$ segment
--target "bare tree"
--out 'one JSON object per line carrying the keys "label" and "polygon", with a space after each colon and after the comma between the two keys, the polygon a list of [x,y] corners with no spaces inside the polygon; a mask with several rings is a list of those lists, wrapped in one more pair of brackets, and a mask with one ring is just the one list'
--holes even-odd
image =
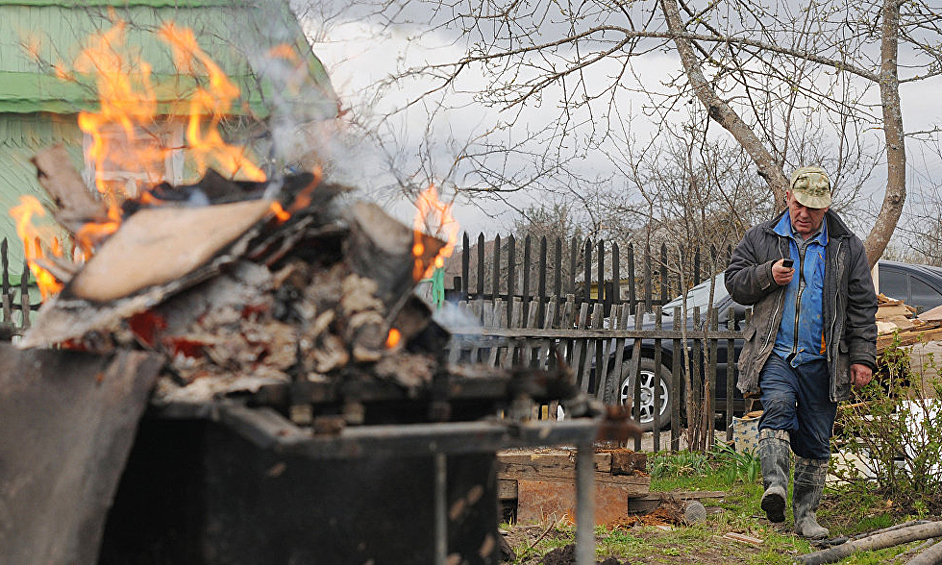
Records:
{"label": "bare tree", "polygon": [[[701,9],[676,0],[661,0],[657,3],[592,0],[579,3],[451,0],[426,1],[387,0],[377,7],[388,25],[407,22],[426,33],[448,35],[466,54],[456,60],[413,66],[392,74],[382,83],[387,87],[420,78],[423,89],[400,106],[402,110],[429,103],[447,104],[444,94],[460,90],[464,77],[481,74],[488,83],[470,94],[478,107],[500,110],[494,130],[504,133],[527,117],[533,107],[553,104],[560,110],[549,124],[524,133],[527,143],[503,144],[495,142],[474,168],[496,172],[486,184],[488,195],[514,186],[500,181],[508,172],[540,162],[543,174],[528,185],[545,189],[558,174],[571,174],[577,165],[590,166],[597,154],[610,153],[626,123],[644,116],[671,139],[665,124],[676,123],[679,109],[695,100],[742,148],[778,206],[782,205],[788,171],[813,162],[827,166],[840,193],[850,198],[866,183],[879,181],[875,165],[887,167],[881,206],[865,243],[871,264],[881,255],[899,220],[906,198],[906,133],[903,126],[900,84],[938,79],[942,67],[940,9],[924,0],[867,0],[850,4],[836,0],[766,4],[755,0],[716,1]],[[641,95],[647,100],[639,110],[624,107],[627,95]],[[643,77],[655,65],[674,70],[654,81]],[[509,160],[497,149],[522,150],[531,160]],[[507,164],[507,168],[484,168],[492,158]],[[485,186],[469,183],[456,189]]]}

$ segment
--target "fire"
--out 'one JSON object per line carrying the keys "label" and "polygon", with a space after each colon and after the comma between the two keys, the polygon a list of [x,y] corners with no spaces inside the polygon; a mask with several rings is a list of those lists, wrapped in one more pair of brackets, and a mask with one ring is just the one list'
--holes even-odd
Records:
{"label": "fire", "polygon": [[[167,22],[158,33],[172,48],[177,68],[195,75],[200,67],[208,73],[210,89],[198,88],[191,100],[189,123],[187,129],[189,147],[197,161],[200,170],[204,170],[207,160],[213,161],[223,175],[234,175],[241,172],[248,180],[261,182],[266,179],[265,174],[246,157],[243,149],[227,144],[218,131],[219,121],[231,110],[232,102],[240,96],[240,90],[211,59],[199,48],[193,31]],[[203,127],[202,118],[203,113],[211,115],[208,126]]]}
{"label": "fire", "polygon": [[[415,258],[413,277],[417,280],[430,277],[435,268],[443,267],[445,258],[450,257],[456,244],[460,226],[451,213],[451,204],[445,204],[439,199],[436,187],[432,185],[420,194],[416,202],[417,210],[414,222],[414,237],[413,254]],[[422,232],[445,239],[446,243],[431,262],[426,265],[422,259],[425,249],[422,239]]]}
{"label": "fire", "polygon": [[[92,138],[87,157],[95,164],[96,185],[109,207],[115,210],[124,199],[142,194],[140,187],[129,187],[126,181],[117,182],[108,176],[108,170],[121,170],[151,186],[166,179],[167,160],[173,152],[179,150],[194,163],[197,174],[202,175],[211,164],[221,175],[260,182],[266,179],[265,174],[246,157],[244,149],[230,145],[223,140],[219,127],[223,117],[230,113],[241,92],[212,59],[201,50],[192,31],[171,22],[163,25],[155,34],[170,46],[178,73],[207,78],[206,84],[195,89],[188,103],[188,116],[185,130],[186,140],[182,147],[166,138],[169,134],[161,129],[161,121],[168,121],[159,106],[157,92],[161,88],[151,82],[152,67],[139,57],[131,56],[123,49],[126,24],[119,21],[111,29],[91,37],[87,46],[75,60],[75,72],[95,77],[101,108],[98,112],[80,112],[78,126]],[[58,65],[55,74],[65,80],[75,80],[74,75]]]}
{"label": "fire", "polygon": [[[178,75],[190,74],[199,86],[188,100],[179,105],[188,115],[185,128],[167,115],[177,113],[159,102],[157,93],[174,86],[157,84],[152,79],[152,66],[125,47],[126,22],[117,21],[111,28],[91,36],[73,62],[72,69],[64,62],[55,62],[54,73],[60,80],[76,82],[83,76],[93,77],[101,104],[97,112],[81,111],[78,117],[78,126],[89,137],[85,156],[95,169],[95,185],[107,207],[108,221],[85,225],[75,234],[77,259],[88,259],[102,241],[117,230],[122,220],[121,204],[128,198],[140,198],[145,205],[160,203],[144,189],[167,179],[170,157],[180,155],[187,162],[182,168],[203,176],[210,165],[222,175],[260,182],[266,180],[264,172],[248,159],[244,149],[227,144],[218,129],[223,117],[230,114],[234,103],[241,95],[240,90],[210,57],[201,50],[192,31],[171,23],[164,24],[155,34],[170,46]],[[42,286],[44,298],[62,286],[34,261],[44,256],[29,218],[46,213],[37,201],[24,202],[9,212],[15,217],[31,268]],[[283,222],[289,214],[280,208],[274,211]]]}
{"label": "fire", "polygon": [[394,328],[390,328],[385,344],[386,349],[391,349],[397,346],[401,339],[401,333],[398,329]]}
{"label": "fire", "polygon": [[17,234],[23,242],[26,260],[31,271],[35,276],[43,301],[62,290],[62,286],[49,271],[37,264],[37,260],[46,257],[42,244],[43,240],[49,241],[49,245],[53,254],[61,257],[61,247],[56,239],[45,234],[32,224],[32,216],[45,216],[45,210],[37,198],[24,194],[20,199],[20,205],[11,208],[10,213],[16,222]]}
{"label": "fire", "polygon": [[275,217],[276,217],[281,224],[289,220],[291,216],[287,211],[286,212],[279,202],[276,201],[271,204],[270,208]]}

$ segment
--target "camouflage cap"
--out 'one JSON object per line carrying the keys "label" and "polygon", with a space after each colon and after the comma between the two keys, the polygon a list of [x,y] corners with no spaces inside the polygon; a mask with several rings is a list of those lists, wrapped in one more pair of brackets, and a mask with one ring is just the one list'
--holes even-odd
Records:
{"label": "camouflage cap", "polygon": [[809,208],[818,209],[829,207],[831,203],[831,183],[824,169],[812,166],[799,168],[792,173],[790,186],[792,192],[799,203]]}

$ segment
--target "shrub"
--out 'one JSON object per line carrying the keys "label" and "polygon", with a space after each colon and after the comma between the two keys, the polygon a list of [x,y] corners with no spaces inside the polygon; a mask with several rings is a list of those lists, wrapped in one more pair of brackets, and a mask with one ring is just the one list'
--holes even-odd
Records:
{"label": "shrub", "polygon": [[907,510],[920,514],[942,509],[942,399],[942,382],[939,378],[935,359],[930,355],[925,366],[912,368],[908,349],[901,348],[897,339],[878,359],[878,371],[872,383],[860,391],[852,404],[840,407],[837,424],[845,452],[861,463],[862,471],[852,460],[832,459],[832,466],[838,477],[868,489],[867,479],[874,481],[882,494]]}

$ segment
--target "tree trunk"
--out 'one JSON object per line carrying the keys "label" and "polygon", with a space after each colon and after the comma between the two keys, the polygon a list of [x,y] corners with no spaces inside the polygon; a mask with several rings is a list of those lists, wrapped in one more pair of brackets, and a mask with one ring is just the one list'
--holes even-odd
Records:
{"label": "tree trunk", "polygon": [[884,251],[894,231],[902,212],[906,197],[906,159],[898,75],[899,0],[884,0],[882,11],[882,32],[880,90],[886,148],[887,166],[887,183],[882,207],[875,223],[864,244],[871,269]]}
{"label": "tree trunk", "polygon": [[682,37],[685,31],[678,9],[676,0],[662,0],[662,7],[668,27],[681,59],[682,64],[691,85],[700,101],[708,111],[709,117],[730,132],[736,140],[748,153],[758,167],[758,174],[766,180],[771,188],[776,204],[776,209],[782,209],[788,182],[780,166],[751,129],[726,102],[714,92],[704,74],[689,40]]}

